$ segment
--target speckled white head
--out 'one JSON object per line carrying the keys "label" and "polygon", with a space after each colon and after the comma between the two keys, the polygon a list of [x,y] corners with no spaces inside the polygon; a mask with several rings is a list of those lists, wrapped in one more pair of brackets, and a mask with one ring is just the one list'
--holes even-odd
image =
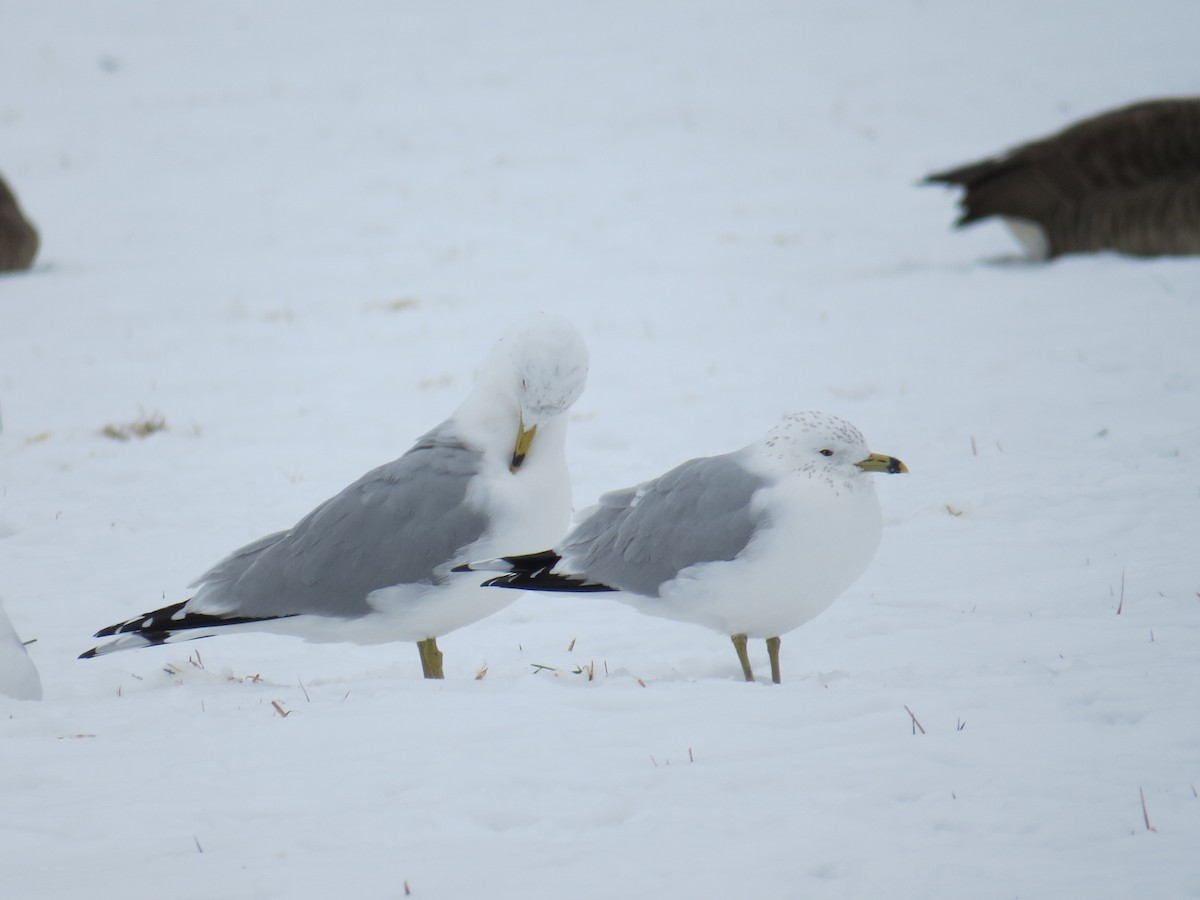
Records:
{"label": "speckled white head", "polygon": [[869,472],[908,472],[903,463],[891,457],[871,453],[861,432],[847,421],[831,414],[815,411],[788,413],[753,448],[753,455],[760,465],[776,474],[804,474],[811,478],[820,478],[831,482],[853,484]]}

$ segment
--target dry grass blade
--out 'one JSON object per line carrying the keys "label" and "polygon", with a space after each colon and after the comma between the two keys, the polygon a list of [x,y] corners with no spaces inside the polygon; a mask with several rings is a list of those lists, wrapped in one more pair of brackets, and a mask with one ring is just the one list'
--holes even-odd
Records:
{"label": "dry grass blade", "polygon": [[1143,788],[1139,785],[1139,793],[1143,815],[1144,824],[1147,831],[1153,832],[1157,832],[1157,830],[1151,823],[1149,819]]}
{"label": "dry grass blade", "polygon": [[485,661],[475,675],[473,680],[479,681],[484,679],[488,673],[488,665]]}
{"label": "dry grass blade", "polygon": [[909,715],[912,721],[913,731],[914,736],[919,728],[921,734],[925,734],[926,732],[922,725],[920,724],[915,715],[907,705],[904,705],[904,708]]}
{"label": "dry grass blade", "polygon": [[158,412],[148,415],[144,415],[130,422],[121,424],[110,424],[103,427],[99,433],[114,440],[128,441],[134,438],[143,439],[167,428],[165,418]]}
{"label": "dry grass blade", "polygon": [[271,703],[274,708],[276,713],[281,717],[285,718],[292,713],[284,709],[279,701],[275,700],[271,701]]}

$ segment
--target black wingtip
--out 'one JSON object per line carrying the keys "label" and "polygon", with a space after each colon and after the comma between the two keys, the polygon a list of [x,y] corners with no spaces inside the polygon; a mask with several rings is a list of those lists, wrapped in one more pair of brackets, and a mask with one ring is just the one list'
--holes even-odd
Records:
{"label": "black wingtip", "polygon": [[78,656],[78,659],[89,659],[94,658],[97,654],[97,648],[93,648],[87,651],[86,651]]}
{"label": "black wingtip", "polygon": [[602,583],[589,581],[576,576],[562,575],[543,571],[538,573],[516,572],[501,575],[484,581],[481,586],[548,592],[564,592],[568,593],[589,592],[614,592],[618,589]]}

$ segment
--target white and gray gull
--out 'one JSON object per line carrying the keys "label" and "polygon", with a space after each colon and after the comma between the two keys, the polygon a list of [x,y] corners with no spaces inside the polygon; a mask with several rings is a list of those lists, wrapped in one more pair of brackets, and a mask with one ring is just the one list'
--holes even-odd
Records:
{"label": "white and gray gull", "polygon": [[587,348],[575,328],[557,317],[541,313],[517,325],[493,348],[468,398],[447,420],[423,436],[402,456],[371,471],[305,516],[294,527],[262,538],[234,552],[192,583],[197,589],[191,598],[100,630],[95,636],[115,638],[83,654],[80,658],[245,630],[262,630],[315,640],[365,643],[416,641],[425,678],[441,678],[444,672],[436,638],[489,615],[512,602],[500,592],[479,590],[480,577],[449,574],[454,565],[520,547],[534,551],[562,537],[571,516],[571,493],[565,451],[568,411],[584,390],[588,365]]}
{"label": "white and gray gull", "polygon": [[731,636],[746,680],[754,680],[747,650],[747,638],[766,638],[773,682],[780,682],[780,636],[820,614],[865,571],[880,542],[883,521],[870,472],[903,473],[909,469],[896,458],[870,452],[860,432],[848,422],[823,412],[788,414],[761,439],[740,450],[723,455],[693,459],[643,484],[603,495],[597,504],[581,513],[577,523],[554,550],[469,563],[459,570],[503,572],[483,583],[487,586],[553,591],[619,591],[615,596],[643,613],[698,624]]}

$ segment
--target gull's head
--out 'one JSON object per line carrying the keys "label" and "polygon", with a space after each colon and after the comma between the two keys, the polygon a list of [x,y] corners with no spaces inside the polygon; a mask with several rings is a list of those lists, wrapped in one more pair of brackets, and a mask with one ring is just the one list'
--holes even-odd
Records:
{"label": "gull's head", "polygon": [[529,426],[540,425],[564,413],[579,399],[586,385],[589,358],[587,348],[579,332],[567,320],[548,314],[538,314],[523,321],[505,336],[502,344],[507,344],[513,382],[522,420]]}
{"label": "gull's head", "polygon": [[863,436],[855,426],[837,416],[820,412],[811,411],[786,414],[756,446],[757,455],[772,470],[780,474],[793,473],[851,483],[866,472],[908,473],[907,467],[899,459],[870,451]]}
{"label": "gull's head", "polygon": [[563,415],[580,397],[585,387],[588,370],[588,350],[579,332],[568,321],[550,314],[540,313],[523,320],[505,334],[497,346],[482,376],[499,395],[495,399],[516,414],[516,441],[513,447],[510,468],[514,473],[520,469],[537,437],[538,430]]}

